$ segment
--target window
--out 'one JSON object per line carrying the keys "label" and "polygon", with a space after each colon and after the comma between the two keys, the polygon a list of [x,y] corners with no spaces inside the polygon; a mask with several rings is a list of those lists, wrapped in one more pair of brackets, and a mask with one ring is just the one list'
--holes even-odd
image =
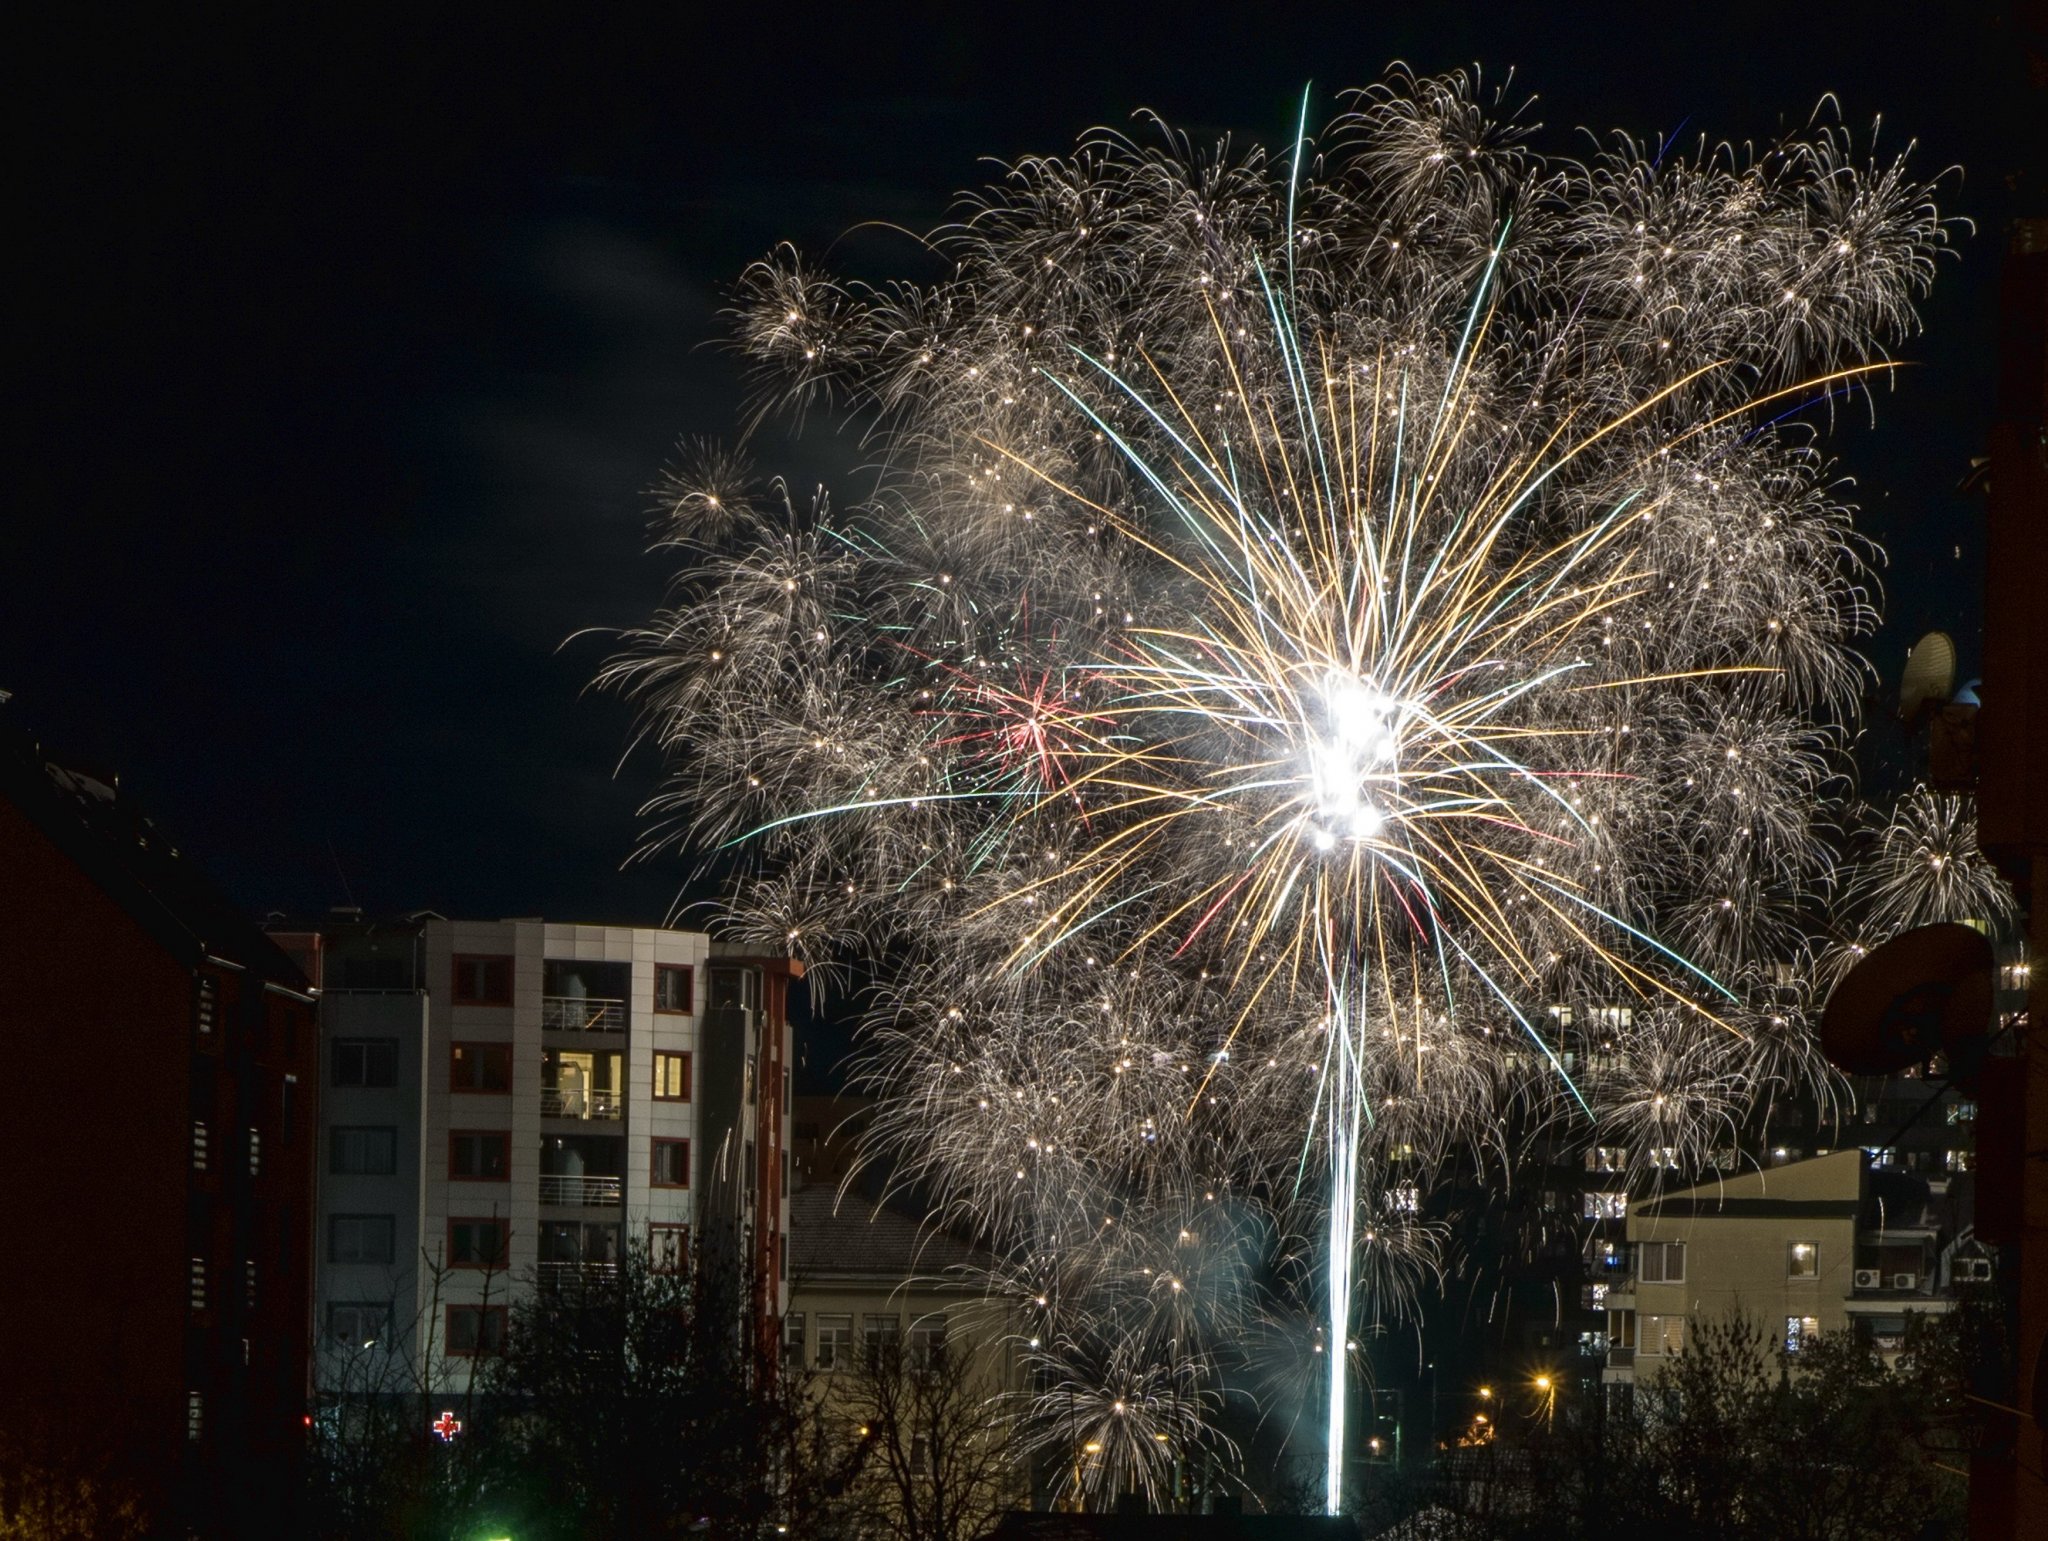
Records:
{"label": "window", "polygon": [[203,1396],[200,1391],[188,1391],[187,1406],[187,1437],[189,1442],[199,1442],[203,1435]]}
{"label": "window", "polygon": [[397,1084],[397,1039],[347,1038],[333,1041],[331,1057],[331,1079],[334,1086],[340,1088],[390,1088]]}
{"label": "window", "polygon": [[389,1215],[338,1214],[330,1217],[329,1261],[336,1263],[371,1264],[390,1264],[394,1259],[395,1237],[395,1218]]}
{"label": "window", "polygon": [[1594,1015],[1596,1023],[1600,1026],[1610,1028],[1626,1028],[1632,1026],[1633,1016],[1632,1006],[1602,1006],[1595,1009]]}
{"label": "window", "polygon": [[1646,1242],[1640,1244],[1639,1279],[1646,1283],[1679,1283],[1685,1280],[1685,1242]]}
{"label": "window", "polygon": [[336,1126],[331,1131],[330,1154],[330,1170],[333,1175],[391,1175],[395,1173],[396,1131],[391,1127],[362,1127]]}
{"label": "window", "polygon": [[210,1138],[208,1124],[203,1120],[194,1120],[192,1124],[192,1165],[194,1170],[203,1172],[208,1169],[209,1146]]}
{"label": "window", "polygon": [[203,1037],[210,1037],[214,1029],[218,1005],[218,982],[211,976],[199,977],[195,1006],[195,1023],[198,1034]]}
{"label": "window", "polygon": [[947,1340],[947,1317],[941,1312],[919,1318],[912,1323],[909,1338],[909,1355],[912,1365],[919,1370],[929,1370],[943,1363]]}
{"label": "window", "polygon": [[657,964],[655,970],[655,989],[654,1008],[656,1012],[672,1014],[689,1014],[693,1011],[694,997],[694,970],[688,966]]}
{"label": "window", "polygon": [[1964,1173],[1972,1170],[1972,1155],[1968,1150],[1952,1149],[1945,1152],[1945,1170],[1950,1173]]}
{"label": "window", "polygon": [[208,1300],[206,1263],[203,1257],[190,1258],[189,1273],[189,1302],[191,1310],[200,1311],[207,1307]]}
{"label": "window", "polygon": [[1864,1147],[1870,1158],[1871,1165],[1879,1167],[1896,1165],[1896,1150],[1888,1147]]}
{"label": "window", "polygon": [[253,1311],[256,1305],[257,1277],[257,1263],[253,1258],[245,1262],[245,1306]]}
{"label": "window", "polygon": [[676,1223],[649,1223],[649,1266],[652,1272],[663,1274],[682,1274],[688,1271],[689,1246],[687,1225]]}
{"label": "window", "polygon": [[261,1151],[260,1132],[256,1126],[250,1126],[247,1131],[247,1148],[249,1172],[252,1177],[260,1175],[261,1165]]}
{"label": "window", "polygon": [[1649,1166],[1653,1169],[1674,1171],[1680,1168],[1679,1152],[1677,1147],[1649,1147],[1647,1158]]}
{"label": "window", "polygon": [[387,1336],[391,1312],[389,1302],[338,1302],[329,1304],[326,1327],[327,1337],[337,1345],[366,1348]]}
{"label": "window", "polygon": [[785,1315],[783,1337],[783,1355],[785,1369],[791,1371],[804,1369],[804,1349],[805,1317],[803,1313],[793,1312]]}
{"label": "window", "polygon": [[870,1362],[887,1363],[887,1356],[893,1356],[901,1342],[901,1318],[894,1314],[871,1313],[863,1316],[863,1349]]}
{"label": "window", "polygon": [[686,1139],[657,1139],[652,1140],[652,1151],[650,1185],[655,1187],[684,1188],[689,1187],[689,1162],[690,1142]]}
{"label": "window", "polygon": [[494,1131],[457,1131],[450,1134],[450,1178],[483,1181],[509,1181],[509,1133]]}
{"label": "window", "polygon": [[689,1101],[692,1094],[692,1056],[686,1052],[656,1052],[653,1056],[653,1096],[656,1101]]}
{"label": "window", "polygon": [[1684,1317],[1675,1315],[1640,1314],[1639,1318],[1637,1351],[1641,1356],[1674,1355],[1682,1352],[1684,1336]]}
{"label": "window", "polygon": [[454,1218],[449,1221],[447,1257],[448,1265],[453,1268],[501,1268],[507,1259],[507,1223],[500,1218]]}
{"label": "window", "polygon": [[1617,1220],[1626,1218],[1627,1200],[1625,1192],[1613,1191],[1588,1191],[1583,1198],[1583,1218],[1601,1220]]}
{"label": "window", "polygon": [[451,1305],[446,1308],[445,1351],[449,1356],[472,1357],[497,1353],[503,1349],[508,1308],[501,1306]]}
{"label": "window", "polygon": [[1611,1287],[1608,1283],[1590,1283],[1583,1286],[1581,1291],[1582,1309],[1591,1310],[1604,1310],[1607,1297]]}
{"label": "window", "polygon": [[848,1367],[852,1341],[852,1316],[845,1314],[828,1315],[822,1314],[817,1318],[815,1367],[820,1370],[831,1371]]}
{"label": "window", "polygon": [[1594,1147],[1588,1149],[1585,1155],[1585,1169],[1590,1172],[1614,1173],[1627,1171],[1628,1165],[1628,1151],[1623,1147]]}
{"label": "window", "polygon": [[1404,1215],[1416,1215],[1419,1211],[1420,1200],[1419,1185],[1398,1185],[1388,1189],[1385,1198],[1386,1207],[1392,1213]]}
{"label": "window", "polygon": [[1818,1338],[1819,1330],[1817,1317],[1810,1315],[1788,1316],[1785,1320],[1784,1350],[1789,1354],[1798,1353],[1802,1347]]}
{"label": "window", "polygon": [[1945,1110],[1946,1120],[1949,1125],[1955,1125],[1974,1122],[1978,1115],[1976,1102],[1968,1100],[1960,1100],[1948,1104]]}
{"label": "window", "polygon": [[457,955],[453,961],[453,1002],[458,1005],[510,1005],[512,1001],[512,957],[506,956]]}
{"label": "window", "polygon": [[1818,1279],[1818,1244],[1810,1241],[1795,1241],[1787,1245],[1787,1278],[1792,1279]]}
{"label": "window", "polygon": [[509,1091],[512,1074],[512,1045],[503,1043],[456,1042],[451,1045],[450,1090],[459,1093],[501,1093]]}

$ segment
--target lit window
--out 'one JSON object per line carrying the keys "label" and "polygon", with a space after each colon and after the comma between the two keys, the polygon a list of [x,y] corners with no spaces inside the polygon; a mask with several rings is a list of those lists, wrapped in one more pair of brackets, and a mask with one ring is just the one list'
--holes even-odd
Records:
{"label": "lit window", "polygon": [[1648,1356],[1674,1355],[1683,1351],[1685,1321],[1684,1316],[1672,1315],[1643,1314],[1639,1316],[1637,1353]]}
{"label": "lit window", "polygon": [[210,1136],[207,1123],[202,1120],[194,1120],[192,1126],[192,1165],[195,1171],[205,1171],[208,1167],[209,1145]]}
{"label": "lit window", "polygon": [[1959,1100],[1948,1104],[1945,1111],[1947,1124],[1954,1125],[1974,1122],[1978,1115],[1977,1103],[1969,1100]]}
{"label": "lit window", "polygon": [[1818,1244],[1810,1241],[1796,1241],[1787,1245],[1787,1277],[1793,1279],[1816,1279],[1818,1275]]}
{"label": "lit window", "polygon": [[1678,1147],[1651,1147],[1648,1153],[1648,1163],[1653,1169],[1670,1170],[1679,1170],[1680,1163]]}
{"label": "lit window", "polygon": [[1897,1165],[1896,1149],[1887,1147],[1864,1147],[1873,1166],[1881,1167]]}
{"label": "lit window", "polygon": [[1594,1018],[1599,1026],[1610,1028],[1625,1028],[1632,1025],[1633,1017],[1632,1008],[1627,1006],[1604,1006],[1596,1009]]}
{"label": "lit window", "polygon": [[692,1056],[686,1052],[656,1052],[653,1056],[653,1100],[688,1102],[692,1094]]}
{"label": "lit window", "polygon": [[1585,1284],[1581,1291],[1582,1309],[1593,1310],[1604,1310],[1606,1302],[1611,1286],[1605,1282]]}
{"label": "lit window", "polygon": [[201,1257],[195,1257],[190,1260],[189,1273],[189,1303],[192,1310],[204,1310],[207,1305],[207,1272],[205,1260]]}
{"label": "lit window", "polygon": [[689,1188],[690,1142],[686,1139],[654,1139],[652,1143],[650,1185],[656,1187]]}
{"label": "lit window", "polygon": [[1600,1192],[1590,1191],[1583,1196],[1583,1219],[1618,1220],[1626,1218],[1627,1208],[1627,1197],[1625,1192],[1613,1191]]}
{"label": "lit window", "polygon": [[1811,1315],[1786,1317],[1784,1346],[1786,1353],[1796,1353],[1819,1336],[1818,1318]]}
{"label": "lit window", "polygon": [[1386,1196],[1386,1204],[1389,1211],[1397,1214],[1412,1215],[1418,1213],[1420,1200],[1419,1187],[1414,1185],[1395,1186],[1388,1190]]}
{"label": "lit window", "polygon": [[187,1437],[189,1442],[199,1442],[203,1435],[203,1396],[200,1391],[188,1391],[187,1406]]}
{"label": "lit window", "polygon": [[1945,1152],[1945,1169],[1951,1173],[1964,1173],[1972,1170],[1972,1153],[1967,1150],[1952,1149]]}
{"label": "lit window", "polygon": [[694,970],[689,966],[657,965],[655,971],[655,989],[654,1010],[666,1014],[690,1014],[694,1007]]}
{"label": "lit window", "polygon": [[1628,1168],[1628,1151],[1621,1147],[1592,1147],[1585,1153],[1585,1170],[1606,1173],[1625,1172]]}
{"label": "lit window", "polygon": [[260,1131],[254,1126],[250,1126],[247,1131],[247,1142],[249,1171],[251,1176],[260,1175],[261,1163],[261,1152]]}

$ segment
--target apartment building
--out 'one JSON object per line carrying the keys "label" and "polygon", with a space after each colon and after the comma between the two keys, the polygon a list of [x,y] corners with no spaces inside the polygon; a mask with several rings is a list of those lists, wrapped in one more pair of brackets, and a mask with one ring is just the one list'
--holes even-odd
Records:
{"label": "apartment building", "polygon": [[1816,1335],[1851,1331],[1883,1352],[1900,1347],[1910,1314],[1951,1311],[1960,1286],[1990,1281],[1989,1260],[1922,1177],[1908,1171],[1874,1166],[1868,1151],[1852,1148],[1643,1199],[1633,1206],[1627,1220],[1628,1270],[1607,1292],[1609,1350],[1603,1379],[1612,1387],[1654,1378],[1685,1346],[1698,1323],[1743,1313],[1762,1321],[1790,1354]]}
{"label": "apartment building", "polygon": [[460,1395],[477,1361],[503,1343],[513,1305],[528,1289],[560,1289],[617,1269],[627,1247],[644,1243],[655,1266],[682,1269],[705,1244],[735,1246],[745,1265],[755,1343],[771,1353],[787,1295],[788,986],[800,973],[790,961],[732,954],[698,932],[515,920],[461,921],[425,914],[382,925],[339,914],[324,924],[321,1041],[325,1084],[319,1222],[322,1249],[316,1307],[323,1337],[322,1382],[326,1392],[426,1385]]}
{"label": "apartment building", "polygon": [[0,1279],[0,1437],[11,1453],[8,1478],[134,1502],[159,1533],[262,1537],[288,1529],[297,1495],[308,1395],[316,1031],[313,1000],[303,975],[107,777],[64,765],[0,722],[0,1029],[17,1086],[5,1123],[22,1165],[6,1204],[17,1255]]}

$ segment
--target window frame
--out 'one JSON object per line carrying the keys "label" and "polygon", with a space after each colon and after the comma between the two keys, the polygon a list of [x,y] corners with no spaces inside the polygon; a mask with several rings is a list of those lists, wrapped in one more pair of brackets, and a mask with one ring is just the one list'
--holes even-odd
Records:
{"label": "window frame", "polygon": [[[1807,1282],[1817,1282],[1820,1275],[1820,1242],[1800,1239],[1787,1241],[1786,1246],[1786,1277],[1788,1281]],[[1810,1249],[1810,1266],[1802,1271],[1796,1267],[1800,1247]]]}
{"label": "window frame", "polygon": [[[1653,1284],[1682,1284],[1686,1282],[1687,1244],[1683,1241],[1644,1241],[1638,1243],[1637,1278],[1640,1283]],[[1658,1273],[1653,1277],[1649,1268],[1650,1248],[1658,1248]],[[1677,1249],[1677,1271],[1673,1273],[1671,1267],[1673,1247]]]}
{"label": "window frame", "polygon": [[[1685,1337],[1685,1315],[1676,1313],[1649,1313],[1637,1312],[1636,1357],[1672,1357],[1683,1352]],[[1671,1348],[1666,1347],[1669,1336],[1668,1325],[1676,1323],[1677,1347]],[[1647,1327],[1647,1323],[1657,1323],[1654,1334]]]}
{"label": "window frame", "polygon": [[[652,1055],[653,1083],[653,1100],[657,1102],[688,1103],[693,1099],[693,1055],[690,1051],[672,1050],[655,1050]],[[680,1092],[672,1094],[662,1091],[664,1062],[680,1065]]]}
{"label": "window frame", "polygon": [[[396,1247],[396,1215],[371,1213],[342,1212],[330,1214],[326,1253],[326,1262],[343,1266],[389,1265],[395,1261]],[[337,1244],[344,1222],[360,1227],[366,1222],[381,1222],[384,1233],[383,1255],[341,1256]]]}
{"label": "window frame", "polygon": [[[653,1010],[656,1014],[674,1016],[695,1016],[694,964],[655,963]],[[681,977],[680,997],[686,1003],[680,1007],[664,1006],[662,986],[664,978]]]}
{"label": "window frame", "polygon": [[[650,1136],[649,1187],[674,1191],[687,1191],[690,1187],[690,1172],[691,1140],[685,1137]],[[680,1147],[682,1154],[681,1164],[682,1180],[678,1182],[663,1181],[658,1175],[661,1170],[660,1156],[663,1147]]]}
{"label": "window frame", "polygon": [[[328,1175],[333,1176],[384,1177],[395,1176],[397,1172],[397,1130],[395,1126],[349,1125],[331,1125],[329,1129],[329,1160]],[[383,1134],[388,1137],[389,1165],[383,1169],[346,1169],[339,1164],[342,1147],[341,1135],[364,1134]]]}
{"label": "window frame", "polygon": [[[514,1069],[513,1044],[507,1041],[465,1039],[451,1041],[449,1047],[449,1089],[451,1094],[470,1095],[509,1095],[513,1092]],[[457,1079],[457,1058],[467,1051],[475,1055],[475,1063],[480,1070],[496,1061],[502,1063],[503,1085],[494,1086]]]}
{"label": "window frame", "polygon": [[[375,1037],[351,1036],[331,1040],[328,1067],[329,1085],[336,1089],[394,1089],[398,1083],[398,1040],[394,1037]],[[372,1050],[388,1051],[390,1080],[371,1079]],[[343,1078],[341,1062],[345,1050],[358,1054],[360,1076],[354,1079]]]}
{"label": "window frame", "polygon": [[[503,1271],[509,1263],[510,1225],[504,1216],[451,1216],[446,1221],[446,1267],[452,1270]],[[458,1257],[456,1237],[458,1227],[490,1227],[497,1233],[497,1257],[489,1262]]]}
{"label": "window frame", "polygon": [[[451,1003],[458,1006],[510,1007],[513,1003],[514,989],[514,955],[505,954],[454,953],[451,960]],[[482,965],[481,993],[468,994],[465,976],[465,968]],[[493,967],[502,966],[502,993],[494,989]]]}
{"label": "window frame", "polygon": [[[816,1314],[812,1359],[813,1368],[830,1373],[852,1368],[855,1341],[854,1330],[854,1314],[834,1312]],[[828,1339],[827,1323],[844,1324],[843,1338],[835,1329]],[[828,1342],[831,1348],[831,1358],[825,1357]]]}
{"label": "window frame", "polygon": [[[452,1358],[487,1358],[503,1353],[509,1321],[508,1306],[471,1303],[447,1303],[444,1308],[443,1331],[443,1355]],[[475,1339],[469,1348],[456,1348],[454,1324],[460,1314],[474,1314],[478,1327]],[[491,1335],[483,1329],[486,1321],[496,1321],[495,1342],[484,1341]]]}
{"label": "window frame", "polygon": [[[651,1273],[664,1276],[686,1276],[690,1269],[689,1224],[682,1222],[650,1221],[648,1225],[648,1266]],[[671,1239],[676,1243],[672,1248],[663,1244]]]}
{"label": "window frame", "polygon": [[1809,1313],[1794,1313],[1785,1318],[1786,1326],[1782,1341],[1784,1352],[1789,1355],[1797,1355],[1805,1347],[1809,1337],[1818,1340],[1820,1333],[1817,1315]]}
{"label": "window frame", "polygon": [[[511,1182],[511,1133],[507,1130],[475,1129],[451,1129],[449,1133],[448,1162],[448,1181],[507,1183]],[[503,1172],[497,1176],[457,1171],[456,1153],[458,1142],[466,1139],[491,1139],[501,1142],[503,1153]]]}
{"label": "window frame", "polygon": [[371,1343],[382,1343],[390,1336],[394,1313],[392,1301],[337,1300],[328,1302],[320,1333],[321,1340],[329,1345],[339,1342],[359,1350],[363,1343],[363,1334],[359,1331],[341,1339],[334,1329],[336,1313],[342,1311],[372,1313],[380,1324],[379,1329],[370,1335]]}

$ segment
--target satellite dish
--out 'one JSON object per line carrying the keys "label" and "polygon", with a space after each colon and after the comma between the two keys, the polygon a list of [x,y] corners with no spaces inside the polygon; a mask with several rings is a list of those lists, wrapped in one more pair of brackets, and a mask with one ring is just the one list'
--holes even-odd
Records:
{"label": "satellite dish", "polygon": [[1989,940],[1972,928],[1953,922],[1915,928],[1884,943],[1864,957],[1833,990],[1823,1013],[1820,1038],[1828,1059],[1844,1072],[1861,1075],[1885,1075],[1945,1052],[1953,1074],[1965,1074],[1981,1053],[1992,1008],[1995,959]]}
{"label": "satellite dish", "polygon": [[1901,677],[1899,708],[1899,717],[1910,724],[1930,705],[1938,705],[1948,700],[1955,684],[1956,656],[1953,640],[1944,632],[1934,631],[1925,635],[1911,649]]}

